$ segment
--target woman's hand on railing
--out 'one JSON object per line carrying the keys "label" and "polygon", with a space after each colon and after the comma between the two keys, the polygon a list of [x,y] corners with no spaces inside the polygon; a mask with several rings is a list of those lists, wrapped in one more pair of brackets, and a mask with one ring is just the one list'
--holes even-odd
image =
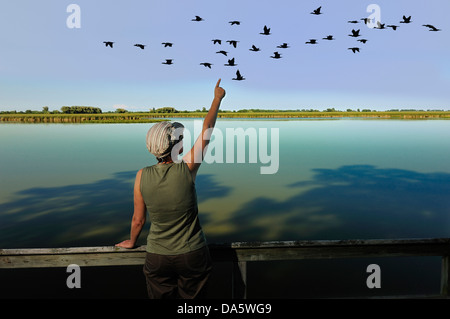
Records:
{"label": "woman's hand on railing", "polygon": [[135,243],[134,243],[129,239],[127,240],[125,240],[115,245],[116,247],[120,247],[130,249],[135,247]]}

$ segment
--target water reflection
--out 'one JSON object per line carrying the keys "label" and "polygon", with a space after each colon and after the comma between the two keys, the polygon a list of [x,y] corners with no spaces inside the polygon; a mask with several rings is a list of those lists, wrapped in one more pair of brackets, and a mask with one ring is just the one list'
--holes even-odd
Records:
{"label": "water reflection", "polygon": [[[11,201],[0,205],[1,218],[0,229],[0,242],[2,248],[16,248],[90,246],[112,245],[128,235],[133,211],[133,190],[135,171],[115,173],[111,178],[103,179],[92,183],[72,185],[60,187],[42,187],[26,189],[15,194],[15,199]],[[211,174],[198,175],[196,183],[201,186],[197,187],[199,203],[205,198],[211,198],[228,195],[229,189],[217,183]],[[139,244],[145,244],[145,236],[141,236]]]}
{"label": "water reflection", "polygon": [[216,241],[290,240],[315,239],[382,238],[449,237],[450,233],[449,213],[450,209],[450,173],[421,173],[408,170],[379,168],[369,165],[353,165],[332,169],[314,169],[315,175],[311,181],[298,181],[289,186],[297,189],[299,193],[283,201],[262,197],[251,200],[233,214],[228,222],[231,232],[220,236],[209,235]]}
{"label": "water reflection", "polygon": [[[213,230],[215,224],[221,223],[228,232],[205,231],[209,242],[319,239],[445,237],[450,236],[449,218],[450,204],[450,173],[421,173],[408,170],[379,168],[369,165],[354,165],[331,169],[315,169],[313,179],[308,181],[301,180],[288,186],[299,192],[285,200],[261,197],[251,199],[233,211],[227,220],[204,211],[200,214],[205,230]],[[132,194],[135,171],[115,173],[112,177],[91,183],[58,187],[43,187],[26,189],[17,193],[14,200],[1,204],[0,241],[2,248],[89,246],[111,245],[128,234],[133,207]],[[197,183],[199,206],[204,201],[232,197],[232,187],[222,185],[215,174],[198,174]],[[140,238],[140,244],[145,244],[145,235]]]}

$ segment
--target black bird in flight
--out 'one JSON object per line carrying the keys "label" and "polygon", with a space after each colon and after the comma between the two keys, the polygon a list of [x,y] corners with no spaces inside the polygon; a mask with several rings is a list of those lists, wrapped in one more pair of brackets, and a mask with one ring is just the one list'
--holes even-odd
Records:
{"label": "black bird in flight", "polygon": [[240,21],[230,21],[228,22],[232,25],[240,25]]}
{"label": "black bird in flight", "polygon": [[400,27],[396,25],[387,25],[387,27],[389,27],[393,29],[394,31],[398,29],[396,28]]}
{"label": "black bird in flight", "polygon": [[199,16],[195,16],[195,19],[190,20],[192,21],[204,21],[204,19]]}
{"label": "black bird in flight", "polygon": [[428,24],[422,26],[429,28],[429,31],[434,31],[432,32],[441,31],[441,29],[439,29],[432,25]]}
{"label": "black bird in flight", "polygon": [[211,63],[203,62],[204,63],[200,63],[200,65],[205,65],[203,66],[207,67],[211,69],[211,65],[213,65]]}
{"label": "black bird in flight", "polygon": [[350,20],[352,21],[348,21],[348,23],[356,24],[360,22],[356,20]]}
{"label": "black bird in flight", "polygon": [[327,37],[323,38],[323,40],[335,40],[332,35],[328,35]]}
{"label": "black bird in flight", "polygon": [[222,50],[215,53],[217,53],[223,54],[223,55],[227,56],[227,53],[229,52],[225,51]]}
{"label": "black bird in flight", "polygon": [[379,21],[377,21],[377,26],[373,28],[376,29],[381,29],[379,30],[384,29],[385,29],[385,24],[381,24],[381,22]]}
{"label": "black bird in flight", "polygon": [[349,34],[349,36],[354,37],[358,37],[360,36],[359,31],[360,33],[360,29],[356,30],[353,29],[352,32],[352,34]]}
{"label": "black bird in flight", "polygon": [[237,43],[240,41],[232,40],[228,40],[225,42],[227,42],[235,48],[237,47]]}
{"label": "black bird in flight", "polygon": [[140,44],[135,44],[134,46],[138,47],[143,50],[144,49],[146,45]]}
{"label": "black bird in flight", "polygon": [[223,64],[226,66],[235,66],[238,64],[235,64],[235,58],[231,58],[233,59],[228,59],[228,64]]}
{"label": "black bird in flight", "polygon": [[109,45],[112,49],[113,47],[114,42],[106,41],[103,42],[107,48]]}
{"label": "black bird in flight", "polygon": [[280,59],[281,58],[281,54],[280,56],[279,52],[274,52],[274,56],[269,56],[272,58],[276,59]]}
{"label": "black bird in flight", "polygon": [[240,73],[238,69],[236,72],[236,78],[232,78],[232,80],[236,80],[238,81],[245,80],[245,79]]}
{"label": "black bird in flight", "polygon": [[213,41],[213,44],[217,44],[217,42],[220,46],[221,44],[221,40],[219,39],[214,39],[210,41]]}
{"label": "black bird in flight", "polygon": [[357,47],[351,47],[353,48],[348,48],[348,50],[352,50],[354,52],[352,53],[360,52],[360,49]]}
{"label": "black bird in flight", "polygon": [[166,59],[166,61],[164,62],[162,62],[162,64],[171,65],[173,64],[172,60],[173,62],[173,59]]}
{"label": "black bird in flight", "polygon": [[364,44],[369,40],[366,39],[358,39],[360,40],[356,40]]}
{"label": "black bird in flight", "polygon": [[406,24],[411,23],[411,16],[407,17],[404,15],[403,16],[403,20],[399,22],[401,23],[405,23]]}
{"label": "black bird in flight", "polygon": [[366,25],[368,24],[369,20],[372,20],[368,18],[363,18],[359,20],[363,20]]}
{"label": "black bird in flight", "polygon": [[311,14],[318,15],[322,14],[321,11],[321,7],[320,7],[316,9],[311,12]]}
{"label": "black bird in flight", "polygon": [[311,39],[307,42],[304,43],[306,44],[317,44],[317,40],[315,39]]}
{"label": "black bird in flight", "polygon": [[260,48],[258,48],[254,45],[253,44],[251,49],[248,50],[253,51],[255,52],[260,51]]}
{"label": "black bird in flight", "polygon": [[259,34],[266,35],[270,35],[270,28],[269,28],[265,25],[263,29],[263,32]]}
{"label": "black bird in flight", "polygon": [[172,47],[173,43],[165,42],[164,42],[161,44],[165,46],[163,47]]}
{"label": "black bird in flight", "polygon": [[279,48],[289,48],[288,43],[284,43],[278,46],[276,47]]}

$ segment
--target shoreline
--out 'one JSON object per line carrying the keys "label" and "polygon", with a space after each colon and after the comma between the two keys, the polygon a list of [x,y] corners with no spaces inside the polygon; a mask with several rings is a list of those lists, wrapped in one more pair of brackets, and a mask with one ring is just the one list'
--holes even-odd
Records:
{"label": "shoreline", "polygon": [[[0,114],[0,122],[31,123],[152,123],[166,120],[170,118],[204,118],[207,112],[192,112],[160,113],[143,112],[141,113],[112,113],[90,114],[46,114],[42,113],[28,114]],[[311,112],[281,111],[279,112],[219,112],[218,118],[229,119],[328,119],[351,118],[386,119],[450,119],[450,111],[438,111],[434,112],[420,111],[399,111],[359,112]]]}

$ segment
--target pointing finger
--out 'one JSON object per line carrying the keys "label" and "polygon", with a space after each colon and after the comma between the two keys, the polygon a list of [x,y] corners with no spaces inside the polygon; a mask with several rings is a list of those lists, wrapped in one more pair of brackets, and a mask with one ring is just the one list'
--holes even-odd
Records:
{"label": "pointing finger", "polygon": [[221,81],[220,77],[216,85],[216,88],[219,87]]}

